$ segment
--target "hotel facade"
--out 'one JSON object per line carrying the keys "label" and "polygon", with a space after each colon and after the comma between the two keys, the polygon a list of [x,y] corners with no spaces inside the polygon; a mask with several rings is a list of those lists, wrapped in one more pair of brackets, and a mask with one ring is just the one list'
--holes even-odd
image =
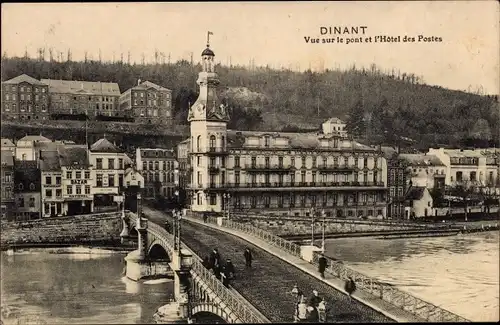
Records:
{"label": "hotel facade", "polygon": [[200,94],[197,100],[190,108],[188,117],[191,132],[188,140],[191,210],[201,212],[217,212],[246,213],[250,212],[269,213],[284,215],[306,215],[324,210],[326,216],[339,217],[372,217],[385,218],[387,188],[385,182],[387,178],[387,163],[381,151],[355,142],[337,134],[309,133],[259,132],[226,130],[230,116],[228,109],[218,100],[216,90],[219,83],[217,74],[214,70],[214,52],[208,47],[202,52],[202,70],[199,75],[197,82],[200,87]]}

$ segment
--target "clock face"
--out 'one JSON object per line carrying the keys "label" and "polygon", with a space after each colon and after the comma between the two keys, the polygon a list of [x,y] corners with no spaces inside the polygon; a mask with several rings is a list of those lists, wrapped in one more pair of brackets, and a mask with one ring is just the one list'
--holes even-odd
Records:
{"label": "clock face", "polygon": [[201,113],[204,111],[205,107],[203,104],[199,104],[197,108],[197,110]]}

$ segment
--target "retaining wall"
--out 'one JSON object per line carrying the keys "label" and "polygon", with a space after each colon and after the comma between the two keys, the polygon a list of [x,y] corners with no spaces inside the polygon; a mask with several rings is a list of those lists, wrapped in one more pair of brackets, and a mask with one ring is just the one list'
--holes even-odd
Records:
{"label": "retaining wall", "polygon": [[61,243],[73,244],[97,242],[109,243],[114,242],[120,242],[120,235],[122,224],[119,211],[110,213],[103,213],[65,217],[59,217],[17,222],[1,222],[1,237],[0,244],[2,248],[7,248],[7,246],[17,244],[40,244]]}

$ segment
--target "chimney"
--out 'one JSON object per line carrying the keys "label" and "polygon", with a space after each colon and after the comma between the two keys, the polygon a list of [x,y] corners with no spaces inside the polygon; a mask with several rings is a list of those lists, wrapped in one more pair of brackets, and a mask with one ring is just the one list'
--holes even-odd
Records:
{"label": "chimney", "polygon": [[141,83],[141,79],[138,79],[137,84],[138,85],[142,84]]}

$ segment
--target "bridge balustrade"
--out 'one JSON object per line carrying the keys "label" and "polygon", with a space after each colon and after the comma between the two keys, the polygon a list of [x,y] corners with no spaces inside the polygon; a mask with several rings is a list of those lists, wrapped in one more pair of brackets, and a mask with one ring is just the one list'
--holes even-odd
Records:
{"label": "bridge balustrade", "polygon": [[[181,244],[183,248],[189,250],[192,254],[194,258],[191,271],[193,278],[198,278],[211,289],[216,296],[231,310],[238,316],[242,323],[269,323],[269,321],[261,315],[254,312],[247,301],[244,301],[233,293],[223,285],[221,281],[216,278],[214,274],[201,263],[202,259],[195,253],[191,250],[185,244]],[[173,243],[174,239],[172,234],[168,233],[164,228],[152,222],[148,222],[148,231],[159,240],[159,241],[173,252]],[[137,216],[133,214],[129,214],[130,222],[137,222]]]}
{"label": "bridge balustrade", "polygon": [[[327,272],[342,280],[347,280],[350,275],[355,282],[358,289],[361,289],[386,301],[427,321],[434,322],[470,322],[468,319],[453,313],[431,303],[425,301],[399,289],[392,285],[367,276],[352,269],[333,259],[327,258],[329,260]],[[261,239],[274,246],[278,247],[284,251],[300,258],[300,246],[275,235],[262,229],[252,226],[224,219],[221,226],[239,231]],[[312,264],[318,265],[319,254],[314,252]],[[209,223],[216,223],[215,218],[210,218]]]}

